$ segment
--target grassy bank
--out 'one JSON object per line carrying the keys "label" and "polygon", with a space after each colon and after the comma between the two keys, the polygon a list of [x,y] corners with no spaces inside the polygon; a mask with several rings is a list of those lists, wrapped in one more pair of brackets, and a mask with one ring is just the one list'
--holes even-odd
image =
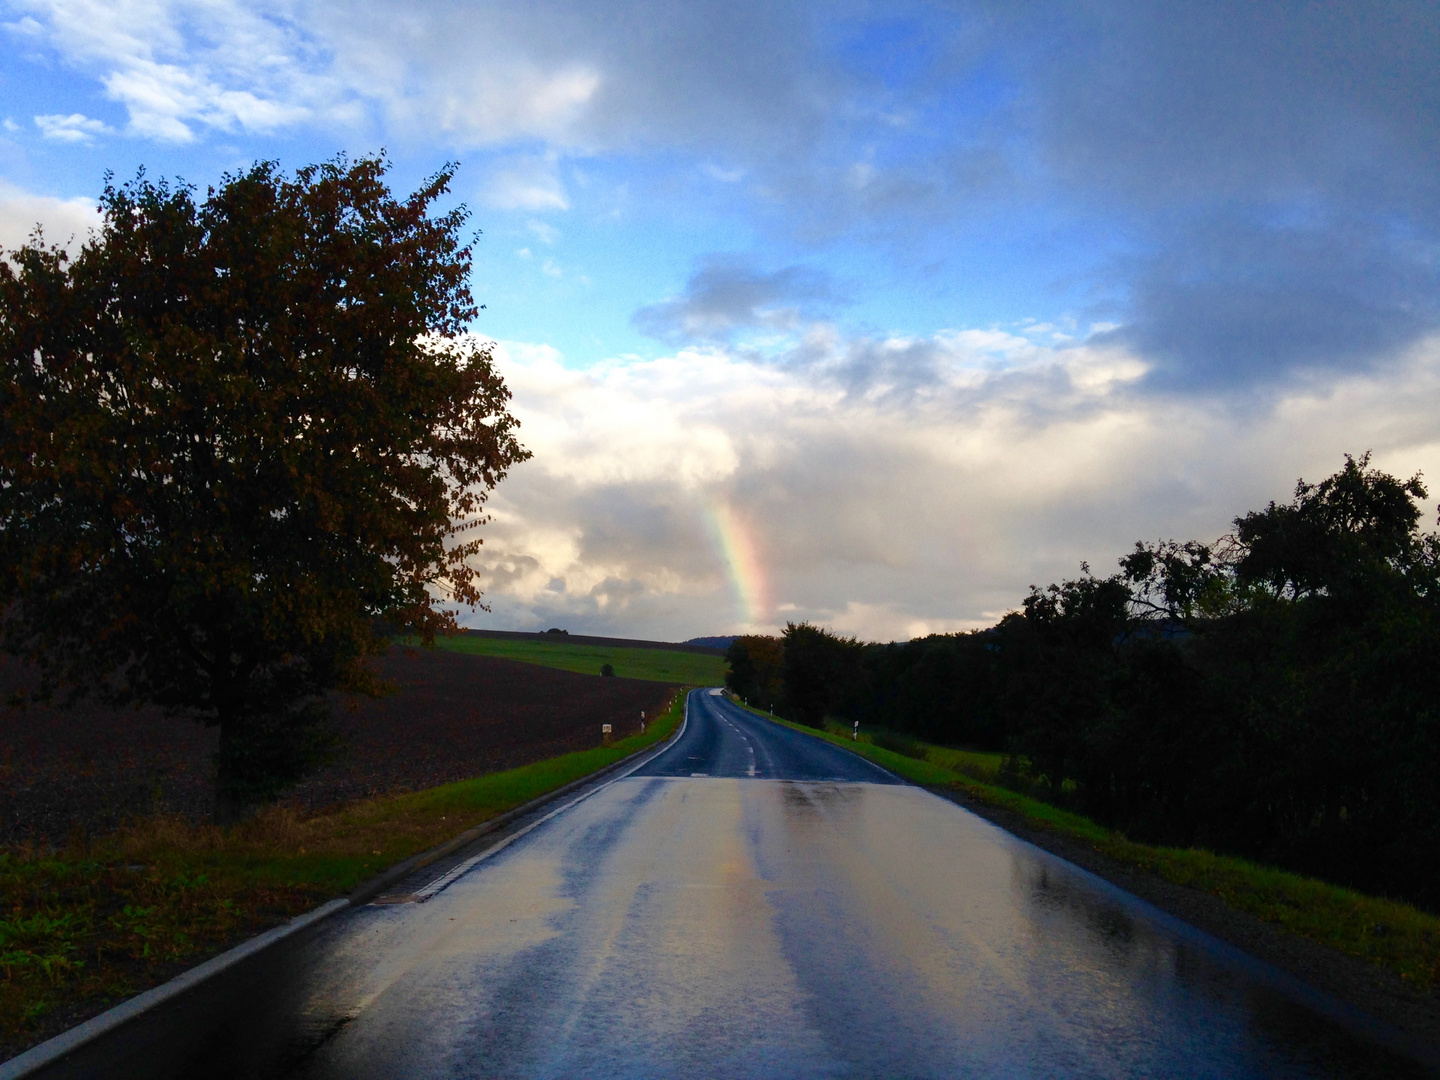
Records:
{"label": "grassy bank", "polygon": [[924,758],[875,745],[869,735],[853,742],[848,732],[821,731],[761,713],[768,718],[805,733],[837,743],[920,785],[957,791],[970,800],[1018,814],[1034,826],[1084,842],[1107,857],[1173,882],[1210,893],[1233,907],[1312,940],[1389,969],[1421,991],[1440,989],[1440,919],[1404,904],[1369,896],[1313,879],[1202,850],[1161,847],[1139,843],[1086,818],[995,784],[1001,756],[914,743]]}
{"label": "grassy bank", "polygon": [[599,675],[604,664],[611,664],[617,677],[699,686],[718,686],[724,683],[726,664],[724,656],[675,650],[608,646],[487,637],[463,634],[436,638],[436,647],[462,653],[515,660],[582,674]]}
{"label": "grassy bank", "polygon": [[61,852],[14,849],[0,851],[0,1060],[253,934],[351,890],[385,868],[444,841],[503,812],[596,771],[670,735],[683,713],[683,692],[645,734],[503,772],[411,793],[360,801],[308,817],[286,807],[273,807],[229,831],[169,818],[146,819],[102,840]]}

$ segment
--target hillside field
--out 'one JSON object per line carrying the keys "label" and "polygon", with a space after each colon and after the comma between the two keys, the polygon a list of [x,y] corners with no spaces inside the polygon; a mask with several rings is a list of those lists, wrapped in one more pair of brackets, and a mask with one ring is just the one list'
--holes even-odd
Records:
{"label": "hillside field", "polygon": [[617,677],[695,686],[721,686],[724,682],[726,663],[723,656],[670,649],[656,649],[485,637],[473,634],[436,638],[436,647],[443,650],[519,661],[581,674],[599,675],[603,664],[611,663]]}

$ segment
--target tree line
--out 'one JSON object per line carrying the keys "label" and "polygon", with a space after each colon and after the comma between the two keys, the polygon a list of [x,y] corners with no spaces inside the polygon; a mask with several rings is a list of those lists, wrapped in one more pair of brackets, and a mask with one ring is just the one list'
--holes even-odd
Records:
{"label": "tree line", "polygon": [[1440,721],[1440,536],[1420,528],[1425,488],[1419,476],[1401,480],[1371,467],[1368,453],[1319,483],[1298,482],[1292,500],[1242,515],[1219,541],[1139,543],[1103,578],[1082,564],[1081,576],[1030,591],[1019,608],[990,629],[872,645],[807,624],[789,624],[781,638],[741,638],[731,647],[729,684],[736,693],[796,721],[820,727],[828,718],[892,729],[932,742],[1004,751],[1012,780],[1142,841],[1219,850],[1440,909]]}

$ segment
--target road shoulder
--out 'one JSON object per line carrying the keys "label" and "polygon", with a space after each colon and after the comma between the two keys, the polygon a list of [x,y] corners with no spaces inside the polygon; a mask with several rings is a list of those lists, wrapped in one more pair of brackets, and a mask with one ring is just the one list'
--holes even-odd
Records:
{"label": "road shoulder", "polygon": [[[883,758],[908,780],[981,816],[1016,836],[1073,863],[1142,898],[1162,910],[1266,962],[1382,1022],[1430,1051],[1432,1056],[1440,1055],[1440,987],[1419,989],[1393,969],[1343,951],[1237,907],[1215,892],[1168,879],[1159,872],[1105,853],[1081,831],[1062,823],[1056,826],[1003,804],[1013,801],[1034,806],[1029,800],[971,780],[922,760],[910,760],[860,743],[854,750],[863,756]],[[774,717],[751,708],[752,712],[821,740],[843,745],[849,740]],[[1097,832],[1104,832],[1089,822],[1082,823]],[[1061,820],[1074,817],[1057,811]]]}
{"label": "road shoulder", "polygon": [[[426,829],[402,837],[411,850],[380,873],[360,874],[369,863],[337,855],[321,866],[337,863],[347,866],[345,895],[316,906],[310,897],[330,879],[323,878],[311,888],[296,891],[295,906],[279,919],[237,937],[232,934],[207,948],[198,942],[170,963],[151,967],[141,985],[109,1009],[104,995],[75,993],[60,1002],[28,1038],[0,1041],[0,1080],[27,1075],[54,1062],[218,973],[344,908],[368,902],[393,885],[444,862],[446,857],[467,854],[479,845],[498,843],[531,816],[551,812],[551,804],[575,796],[662,751],[683,731],[686,695],[683,688],[651,726],[651,733],[632,736],[602,749],[533,763],[509,773],[373,801],[368,810],[405,803],[425,818]],[[484,814],[482,820],[457,834],[443,825],[459,809],[466,809],[471,787],[485,788],[489,781],[521,776],[531,781],[492,792],[484,808],[468,807],[471,818]],[[256,883],[248,852],[239,852],[231,861],[252,874],[233,873],[235,889],[256,891],[267,883]],[[383,831],[389,820],[381,814],[359,838],[367,849],[377,828]],[[204,867],[215,873],[214,852],[204,852]],[[420,852],[413,851],[427,833],[433,839]],[[596,769],[595,757],[614,757]],[[354,835],[341,838],[353,847]],[[382,849],[371,853],[384,859]]]}
{"label": "road shoulder", "polygon": [[1415,990],[1394,973],[1291,932],[1231,906],[1214,894],[1173,882],[1105,855],[1087,842],[1038,826],[1019,813],[975,799],[951,787],[928,787],[934,794],[951,801],[1030,843],[1079,866],[1188,923],[1284,971],[1399,1030],[1409,1038],[1432,1047],[1440,1047],[1440,996]]}

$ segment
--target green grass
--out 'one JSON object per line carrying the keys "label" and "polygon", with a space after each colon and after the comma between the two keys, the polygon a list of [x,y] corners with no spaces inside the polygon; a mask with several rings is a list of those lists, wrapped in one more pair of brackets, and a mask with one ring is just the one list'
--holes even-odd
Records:
{"label": "green grass", "polygon": [[675,650],[634,647],[620,647],[487,637],[469,634],[436,638],[436,647],[457,652],[515,660],[582,674],[600,675],[603,664],[612,664],[615,676],[696,686],[718,686],[724,683],[726,664],[724,656]]}
{"label": "green grass", "polygon": [[0,1061],[55,1031],[46,1018],[59,1012],[69,1022],[138,992],[231,943],[348,892],[387,867],[430,848],[474,826],[668,737],[683,716],[683,691],[643,734],[503,772],[405,794],[362,800],[307,817],[286,806],[271,807],[229,831],[166,817],[146,819],[88,846],[56,853],[24,848],[0,849]]}
{"label": "green grass", "polygon": [[[994,783],[998,778],[1005,755],[999,752],[980,751],[945,747],[922,742],[906,736],[895,737],[892,732],[860,731],[858,742],[873,746],[878,743],[881,747],[903,755],[932,763],[952,772],[986,783]],[[851,729],[831,720],[826,727],[827,734],[853,749],[857,748],[851,737]],[[780,722],[809,733],[815,730],[773,718]],[[910,743],[914,751],[898,748],[901,743]],[[897,745],[884,746],[893,739]]]}
{"label": "green grass", "polygon": [[924,760],[877,746],[863,733],[860,741],[852,741],[848,730],[831,729],[823,732],[753,709],[749,710],[804,733],[841,745],[922,786],[958,791],[972,801],[1014,812],[1032,825],[1086,843],[1095,850],[1119,862],[1219,897],[1233,908],[1247,912],[1287,930],[1392,971],[1422,992],[1440,987],[1440,918],[1405,904],[1370,896],[1300,875],[1203,850],[1172,848],[1139,843],[1092,820],[995,784],[1002,755],[950,749],[922,743]]}

